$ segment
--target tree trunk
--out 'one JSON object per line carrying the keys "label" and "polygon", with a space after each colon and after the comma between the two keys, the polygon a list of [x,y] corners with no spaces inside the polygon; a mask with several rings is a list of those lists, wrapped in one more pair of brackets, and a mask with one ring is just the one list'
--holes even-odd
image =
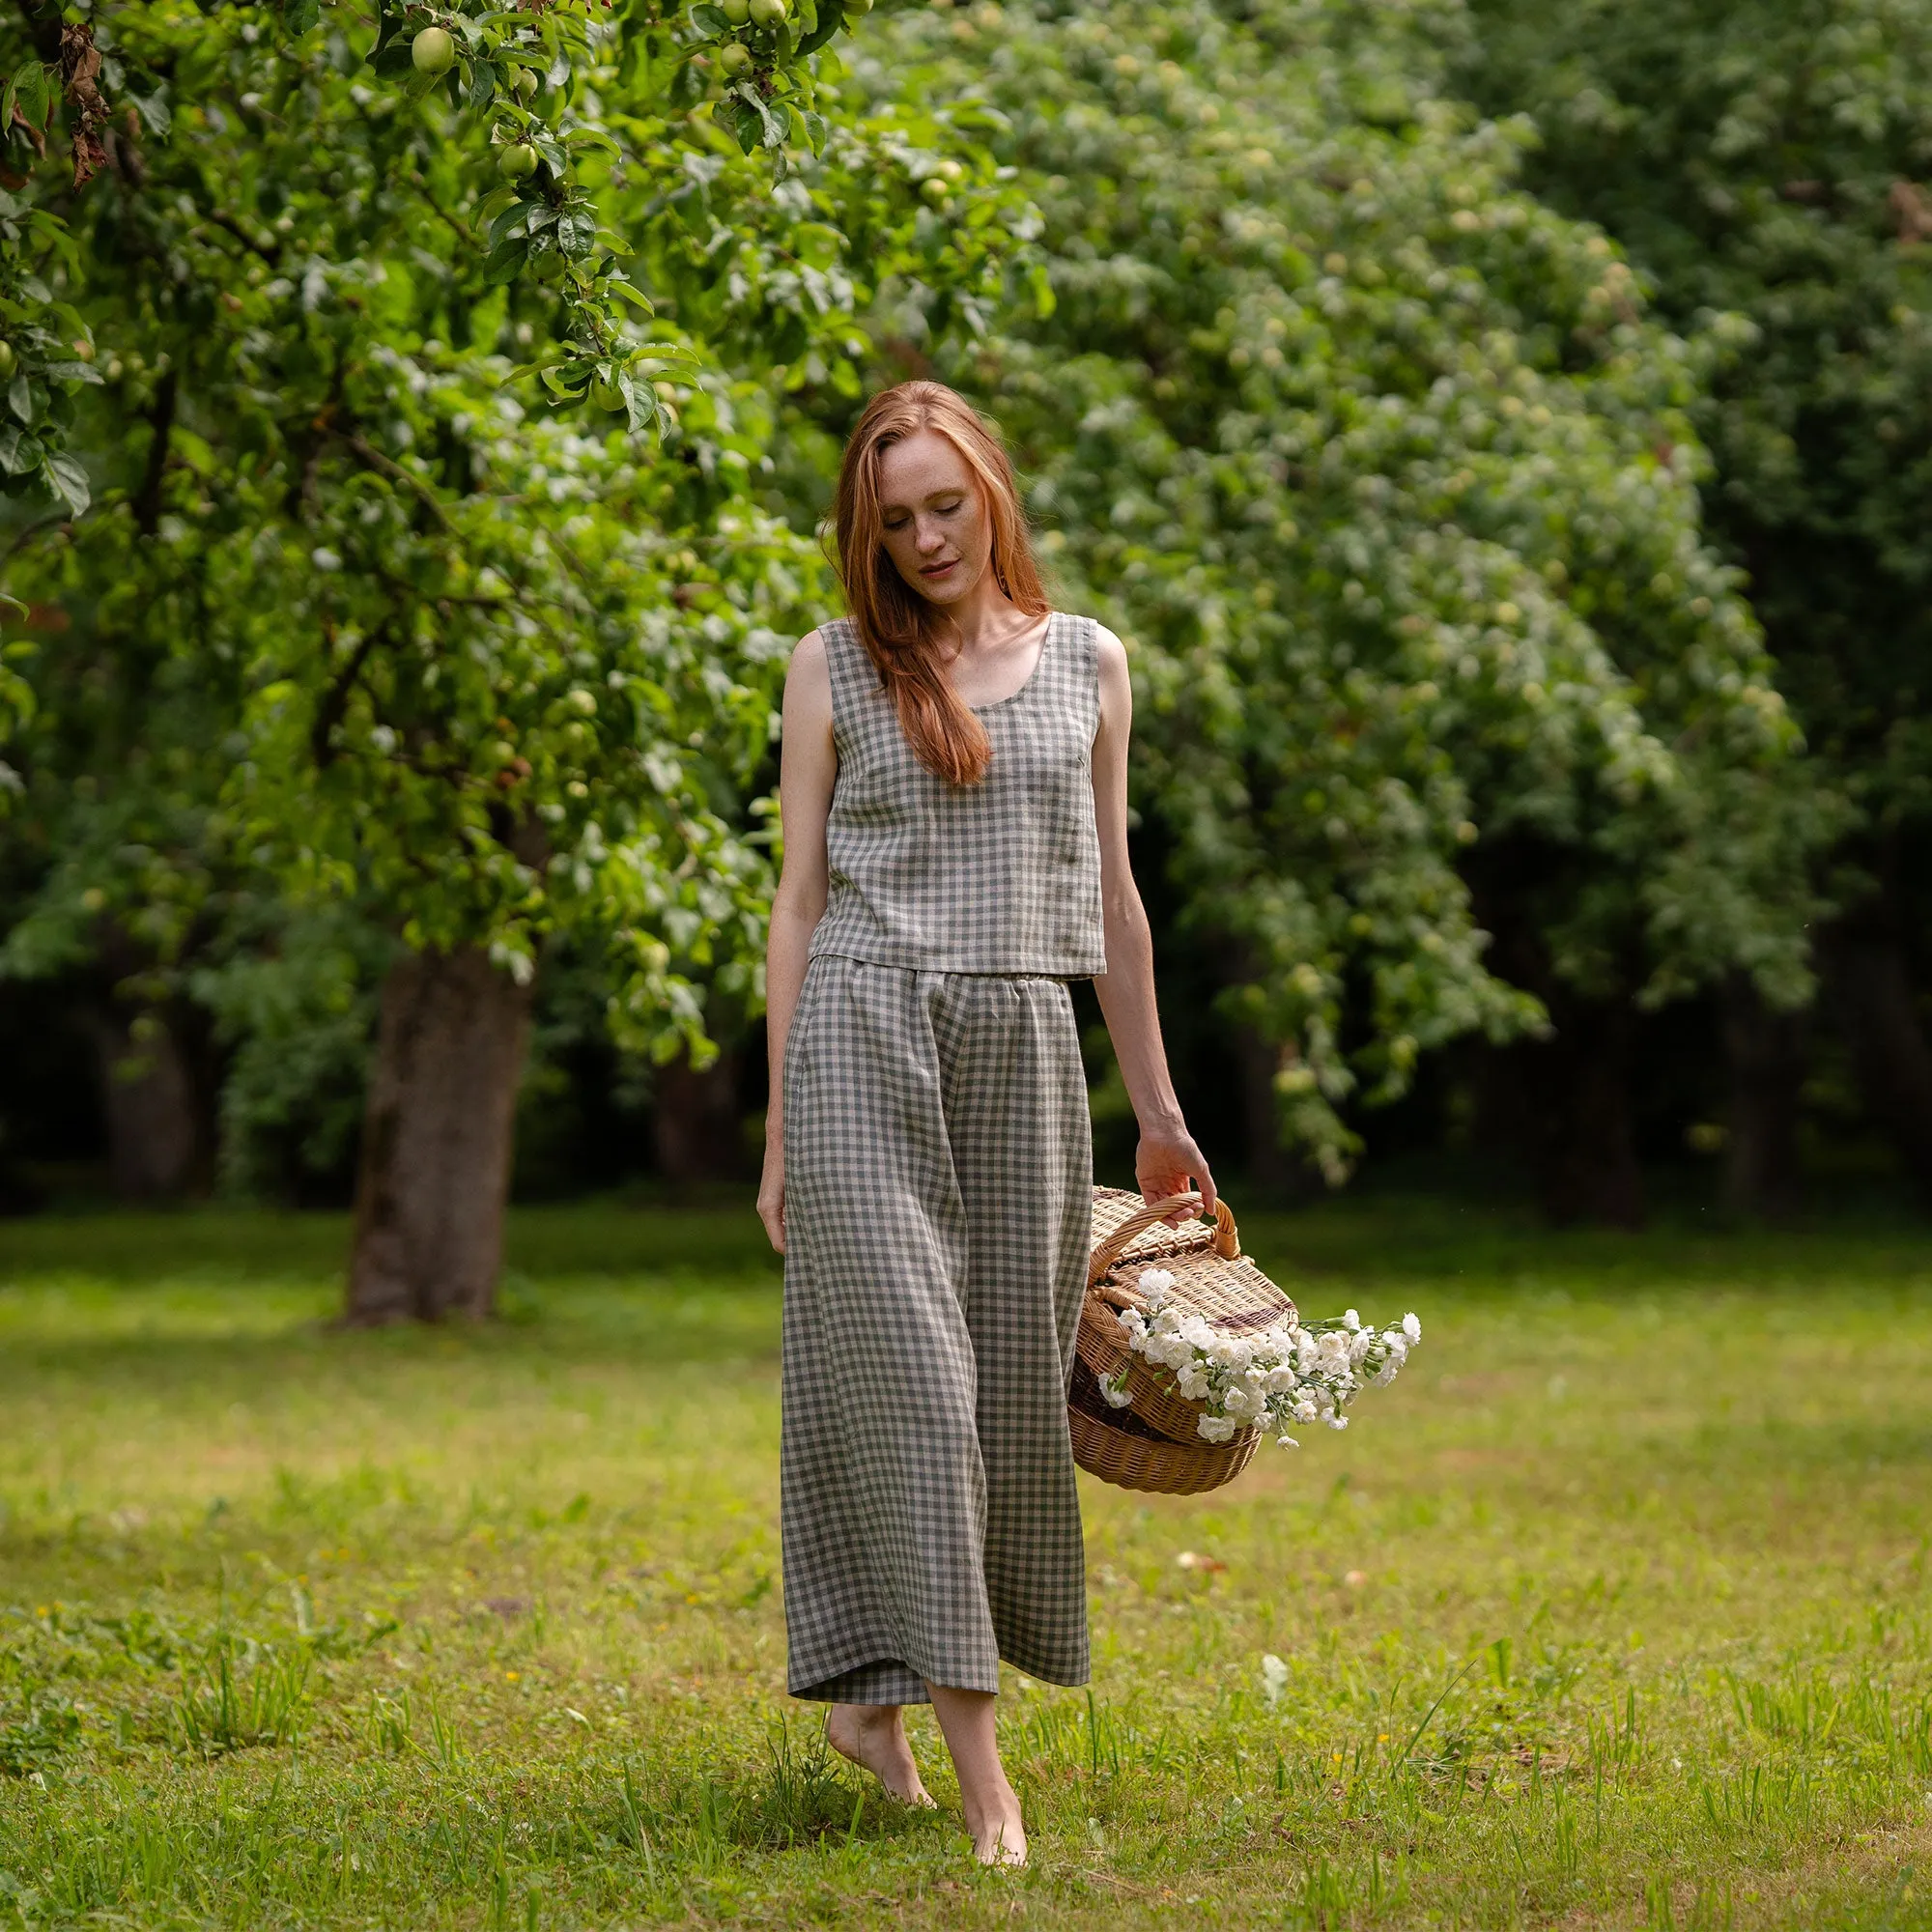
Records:
{"label": "tree trunk", "polygon": [[656,1100],[652,1122],[657,1164],[667,1179],[682,1183],[745,1179],[748,1162],[738,1103],[739,1056],[726,1049],[702,1071],[694,1070],[686,1053],[657,1070]]}
{"label": "tree trunk", "polygon": [[1264,1198],[1285,1204],[1299,1204],[1321,1189],[1318,1176],[1305,1160],[1282,1143],[1279,1101],[1274,1082],[1283,1062],[1283,1049],[1251,1027],[1238,1027],[1236,1037],[1245,1145],[1247,1180]]}
{"label": "tree trunk", "polygon": [[1891,1141],[1908,1174],[1927,1199],[1932,1201],[1932,1052],[1919,1020],[1904,950],[1898,939],[1887,931],[1842,929],[1828,940],[1827,955],[1839,1013],[1867,1107]]}
{"label": "tree trunk", "polygon": [[359,1325],[460,1314],[480,1320],[493,1313],[512,1153],[515,1105],[527,1039],[529,993],[493,966],[482,950],[409,954],[392,967],[383,986],[376,1063],[365,1111],[346,1320]]}
{"label": "tree trunk", "polygon": [[1644,1189],[1635,1151],[1629,1094],[1628,1064],[1634,1018],[1626,1001],[1586,1002],[1558,992],[1544,995],[1555,1028],[1552,1037],[1491,1050],[1484,1058],[1479,1114],[1489,1132],[1482,1137],[1508,1139],[1521,1149],[1533,1173],[1542,1206],[1553,1221],[1638,1228],[1645,1218]]}
{"label": "tree trunk", "polygon": [[1732,1211],[1773,1223],[1795,1219],[1804,1205],[1798,1145],[1801,1092],[1805,1070],[1806,1015],[1769,1008],[1748,979],[1741,975],[1726,992],[1721,1032],[1730,1077],[1730,1137],[1722,1201]]}
{"label": "tree trunk", "polygon": [[95,1047],[109,1151],[111,1184],[117,1198],[134,1203],[178,1199],[187,1193],[197,1178],[203,1150],[194,1081],[185,1056],[164,1014],[152,1009],[134,1009],[110,1000],[86,1009],[83,1021]]}

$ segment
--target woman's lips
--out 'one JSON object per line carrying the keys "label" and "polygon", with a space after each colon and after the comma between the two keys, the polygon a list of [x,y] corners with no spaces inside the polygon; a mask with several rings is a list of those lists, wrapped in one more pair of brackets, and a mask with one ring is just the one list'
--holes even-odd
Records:
{"label": "woman's lips", "polygon": [[941,564],[937,564],[921,567],[921,574],[929,578],[934,578],[944,575],[955,566],[957,559]]}

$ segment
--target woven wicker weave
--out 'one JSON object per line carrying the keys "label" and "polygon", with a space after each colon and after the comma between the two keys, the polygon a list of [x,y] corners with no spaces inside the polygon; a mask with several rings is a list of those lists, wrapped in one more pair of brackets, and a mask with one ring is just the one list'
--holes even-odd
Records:
{"label": "woven wicker weave", "polygon": [[1075,1382],[1068,1409],[1069,1433],[1076,1463],[1097,1477],[1115,1486],[1147,1492],[1191,1495],[1217,1488],[1236,1478],[1252,1459],[1259,1441],[1259,1430],[1240,1431],[1227,1443],[1210,1444],[1197,1437],[1191,1444],[1169,1440],[1132,1428],[1132,1410],[1110,1414],[1085,1364],[1076,1364]]}
{"label": "woven wicker weave", "polygon": [[[1126,1191],[1095,1188],[1093,1212],[1094,1251],[1077,1340],[1076,1388],[1068,1412],[1076,1462],[1102,1479],[1124,1487],[1191,1494],[1231,1481],[1252,1457],[1259,1432],[1245,1430],[1224,1444],[1209,1443],[1197,1433],[1204,1406],[1179,1395],[1169,1373],[1131,1353],[1114,1311],[1145,1305],[1137,1277],[1151,1265],[1176,1277],[1166,1302],[1185,1315],[1198,1315],[1226,1334],[1253,1333],[1293,1317],[1294,1303],[1240,1253],[1236,1224],[1225,1202],[1216,1203],[1215,1219],[1166,1226],[1166,1215],[1199,1205],[1200,1196],[1186,1193],[1151,1204]],[[1125,1369],[1128,1406],[1113,1412],[1093,1383],[1116,1378]]]}

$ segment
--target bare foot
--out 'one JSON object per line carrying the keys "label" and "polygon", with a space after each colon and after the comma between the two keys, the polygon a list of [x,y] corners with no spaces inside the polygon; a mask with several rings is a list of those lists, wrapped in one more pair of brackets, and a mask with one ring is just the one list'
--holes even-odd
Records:
{"label": "bare foot", "polygon": [[827,1740],[839,1754],[872,1773],[892,1798],[910,1805],[932,1808],[934,1802],[923,1784],[904,1731],[901,1707],[834,1704],[824,1726]]}
{"label": "bare foot", "polygon": [[1017,1797],[1009,1786],[993,1810],[977,1820],[969,1815],[967,1822],[974,1840],[976,1857],[981,1864],[1019,1868],[1028,1862],[1028,1842]]}

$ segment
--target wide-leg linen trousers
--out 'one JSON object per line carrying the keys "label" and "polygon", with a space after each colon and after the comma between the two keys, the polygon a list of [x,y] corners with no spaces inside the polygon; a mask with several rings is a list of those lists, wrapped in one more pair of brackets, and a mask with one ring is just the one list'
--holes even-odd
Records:
{"label": "wide-leg linen trousers", "polygon": [[1065,1406],[1090,1245],[1092,1144],[1085,1082],[1068,987],[1057,979],[921,972],[824,954],[810,961],[787,1042],[784,1070],[786,1244],[782,1375],[781,1503],[789,1690],[801,1697],[873,1704],[926,1701],[925,1684],[997,1691],[999,1660],[1055,1685],[1084,1684],[1089,1666],[1082,1534]]}

